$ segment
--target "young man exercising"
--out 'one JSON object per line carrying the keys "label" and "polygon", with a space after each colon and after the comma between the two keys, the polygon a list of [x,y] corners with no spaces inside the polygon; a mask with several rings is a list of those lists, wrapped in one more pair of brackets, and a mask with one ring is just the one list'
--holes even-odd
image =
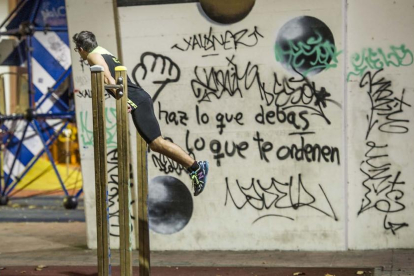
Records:
{"label": "young man exercising", "polygon": [[[142,137],[148,144],[151,150],[162,154],[172,159],[186,168],[192,180],[195,196],[199,195],[205,188],[209,166],[208,161],[200,161],[198,162],[193,159],[178,146],[162,137],[159,125],[154,112],[152,99],[149,94],[140,87],[139,84],[133,84],[129,77],[127,78],[128,87],[128,109],[132,116],[134,124],[137,130]],[[99,65],[104,68],[104,79],[106,84],[115,84],[115,67],[121,65],[117,58],[105,49],[99,46],[93,33],[88,31],[83,31],[73,36],[73,41],[76,45],[75,50],[81,56],[82,60],[87,60],[90,66]],[[112,96],[114,95],[109,91]]]}

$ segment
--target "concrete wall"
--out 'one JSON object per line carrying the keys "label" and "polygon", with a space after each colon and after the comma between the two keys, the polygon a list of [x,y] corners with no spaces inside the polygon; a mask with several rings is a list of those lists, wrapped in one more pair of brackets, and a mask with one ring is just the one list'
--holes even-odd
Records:
{"label": "concrete wall", "polygon": [[348,163],[349,197],[349,247],[356,249],[401,247],[410,248],[414,247],[413,232],[414,218],[413,214],[414,202],[413,198],[414,187],[412,181],[414,174],[414,167],[412,156],[414,150],[413,137],[414,69],[413,64],[414,36],[409,34],[414,26],[414,1],[354,1],[349,1],[347,46],[348,58],[347,118],[348,124],[347,134],[349,159]]}
{"label": "concrete wall", "polygon": [[[153,152],[149,153],[151,249],[156,250],[275,250],[332,250],[413,247],[414,241],[408,237],[413,235],[413,187],[409,182],[412,165],[409,161],[412,144],[409,130],[413,87],[412,51],[414,43],[409,31],[413,26],[414,1],[384,1],[379,4],[375,1],[283,1],[257,0],[250,13],[238,12],[234,24],[217,24],[198,3],[125,7],[119,8],[123,58],[132,78],[146,89],[154,98],[154,106],[163,134],[199,160],[209,160],[211,168],[207,188],[199,197],[191,197],[191,182],[180,165]],[[86,11],[92,1],[67,1],[70,33],[78,32],[80,27],[96,31],[101,45],[114,52],[113,27],[108,20],[99,23],[88,18],[88,25],[82,24],[78,12],[75,23],[69,13],[81,2]],[[79,132],[83,150],[82,171],[92,172],[92,144],[81,140],[92,135],[84,125],[91,126],[91,118],[81,117],[81,112],[90,112],[85,104],[88,97],[81,96],[77,99]],[[87,217],[93,217],[93,176],[89,173],[85,182],[87,202]],[[381,66],[385,68],[375,76],[382,84],[375,83],[380,92],[368,94],[367,76],[374,74]],[[112,7],[107,3],[95,8],[107,12]],[[93,231],[89,230],[89,246],[94,243]],[[88,89],[86,76],[78,86]],[[108,124],[113,126],[114,118],[108,116]],[[93,228],[92,219],[88,219],[89,229]],[[110,233],[117,233],[114,226]]]}

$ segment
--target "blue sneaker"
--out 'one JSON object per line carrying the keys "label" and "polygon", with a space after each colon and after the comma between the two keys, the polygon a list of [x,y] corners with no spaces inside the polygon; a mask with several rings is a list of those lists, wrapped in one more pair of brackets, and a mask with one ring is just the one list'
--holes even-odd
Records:
{"label": "blue sneaker", "polygon": [[195,171],[189,173],[189,174],[193,184],[194,192],[194,196],[198,196],[204,189],[207,181],[207,176],[209,169],[209,165],[208,161],[200,161],[198,162],[199,168]]}

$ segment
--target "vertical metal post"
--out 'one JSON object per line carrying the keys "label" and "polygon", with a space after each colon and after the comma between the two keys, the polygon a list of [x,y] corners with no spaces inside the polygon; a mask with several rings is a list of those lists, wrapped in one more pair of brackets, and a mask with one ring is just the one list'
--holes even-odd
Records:
{"label": "vertical metal post", "polygon": [[109,237],[107,199],[107,160],[106,137],[106,129],[104,86],[104,70],[102,66],[91,66],[92,100],[94,140],[95,177],[96,201],[96,214],[97,236],[97,246],[98,272],[99,276],[104,276],[111,275]]}
{"label": "vertical metal post", "polygon": [[119,199],[119,205],[120,245],[120,267],[122,276],[132,276],[132,260],[131,239],[130,234],[131,230],[130,213],[130,188],[129,147],[128,111],[127,104],[128,97],[127,84],[127,69],[123,66],[117,66],[115,69],[115,79],[117,80],[122,76],[123,92],[122,96],[117,95],[116,107],[117,121],[117,135],[118,157],[118,177]]}
{"label": "vertical metal post", "polygon": [[139,229],[138,233],[139,243],[139,266],[140,276],[149,276],[151,271],[150,266],[150,243],[149,236],[148,213],[148,207],[147,203],[148,197],[148,186],[147,163],[147,145],[140,135],[137,135],[137,152],[138,160],[137,164],[138,180],[138,207]]}

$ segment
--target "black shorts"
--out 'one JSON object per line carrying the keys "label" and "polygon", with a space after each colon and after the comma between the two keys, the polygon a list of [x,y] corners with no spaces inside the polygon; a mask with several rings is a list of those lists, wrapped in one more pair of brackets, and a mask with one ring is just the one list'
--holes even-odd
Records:
{"label": "black shorts", "polygon": [[157,138],[161,136],[161,132],[159,124],[154,112],[153,102],[150,96],[146,91],[141,88],[136,88],[132,89],[128,88],[128,97],[137,107],[131,111],[132,118],[135,126],[138,132],[145,141],[149,144]]}

